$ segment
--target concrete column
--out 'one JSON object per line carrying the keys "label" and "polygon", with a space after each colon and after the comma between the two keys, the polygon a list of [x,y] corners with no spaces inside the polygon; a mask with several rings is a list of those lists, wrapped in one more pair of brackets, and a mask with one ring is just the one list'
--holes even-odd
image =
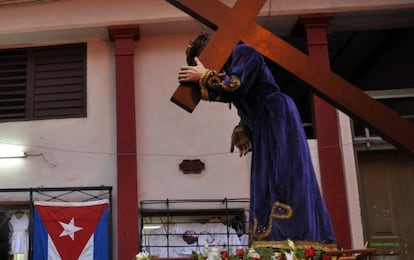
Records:
{"label": "concrete column", "polygon": [[118,249],[117,254],[117,259],[123,259],[128,260],[133,259],[138,252],[139,245],[138,208],[138,192],[137,183],[136,130],[135,107],[134,82],[134,40],[137,40],[139,36],[139,29],[137,25],[122,25],[120,26],[110,26],[108,30],[111,40],[114,41],[115,47],[116,77],[116,114],[117,144],[117,245]]}
{"label": "concrete column", "polygon": [[[325,201],[327,205],[333,224],[336,236],[337,242],[339,248],[351,248],[351,232],[347,199],[346,192],[346,188],[342,157],[340,139],[339,125],[337,111],[334,107],[327,103],[316,95],[312,95],[314,129],[316,134],[318,149],[321,178],[321,184]],[[325,66],[330,70],[330,63],[326,28],[331,19],[331,14],[313,14],[300,16],[300,20],[303,24],[305,31],[307,43],[308,55]]]}

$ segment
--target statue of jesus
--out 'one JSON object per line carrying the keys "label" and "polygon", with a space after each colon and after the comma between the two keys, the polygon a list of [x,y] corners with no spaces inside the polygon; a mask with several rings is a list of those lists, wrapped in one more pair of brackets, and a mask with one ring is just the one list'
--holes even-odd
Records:
{"label": "statue of jesus", "polygon": [[187,48],[187,66],[182,66],[178,74],[178,79],[180,83],[189,82],[198,83],[203,100],[231,103],[236,107],[241,122],[234,128],[231,140],[231,152],[237,147],[242,157],[252,150],[249,227],[251,241],[270,241],[274,242],[290,240],[316,243],[335,244],[335,236],[329,215],[320,191],[311,158],[306,136],[302,124],[300,116],[292,99],[281,91],[265,61],[262,55],[249,45],[241,43],[234,48],[222,71],[216,71],[206,68],[197,57],[201,52],[211,37],[203,32]]}

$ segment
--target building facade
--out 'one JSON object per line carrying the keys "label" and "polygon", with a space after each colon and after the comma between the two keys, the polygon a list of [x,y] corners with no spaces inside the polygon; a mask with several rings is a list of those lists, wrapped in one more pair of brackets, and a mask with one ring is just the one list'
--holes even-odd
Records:
{"label": "building facade", "polygon": [[[169,100],[178,86],[177,72],[185,62],[185,49],[191,39],[201,31],[210,29],[166,1],[158,0],[83,1],[79,0],[17,1],[10,0],[0,4],[0,66],[3,66],[0,85],[0,145],[8,150],[19,148],[27,154],[26,159],[0,160],[0,189],[52,187],[113,187],[112,214],[112,243],[114,259],[132,259],[140,249],[140,202],[151,200],[192,200],[234,198],[248,198],[250,157],[241,158],[229,152],[231,131],[238,122],[237,112],[224,104],[201,102],[193,113],[188,113]],[[390,145],[376,134],[332,106],[315,108],[315,100],[308,99],[310,88],[275,64],[276,79],[285,91],[293,96],[302,114],[315,167],[326,199],[337,227],[341,246],[347,248],[363,248],[367,240],[382,255],[391,259],[410,259],[414,254],[414,242],[410,235],[413,231],[413,196],[408,193],[414,185],[414,165],[410,155]],[[389,1],[304,1],[300,3],[274,0],[266,2],[258,16],[257,23],[295,47],[318,60],[336,73],[411,121],[413,113],[412,61],[414,2],[409,0]],[[302,25],[312,23],[309,17],[322,19],[318,24],[322,36],[316,43],[327,38],[322,51],[313,49],[312,36],[318,35]],[[185,174],[179,169],[183,160],[199,160],[205,164],[200,174]],[[17,59],[22,67],[23,101],[15,102],[20,97],[16,90],[21,85],[17,74],[10,80],[10,71]],[[0,205],[14,205],[28,199],[19,197],[14,193],[3,193]],[[52,70],[45,71],[44,64],[51,64]],[[237,1],[222,1],[230,7]],[[57,56],[66,58],[56,61]]]}

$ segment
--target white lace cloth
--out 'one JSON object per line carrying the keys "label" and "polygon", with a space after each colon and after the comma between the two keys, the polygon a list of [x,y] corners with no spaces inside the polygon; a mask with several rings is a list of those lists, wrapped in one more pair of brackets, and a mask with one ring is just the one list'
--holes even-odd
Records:
{"label": "white lace cloth", "polygon": [[11,230],[10,247],[10,254],[13,255],[19,254],[24,254],[24,258],[19,257],[19,259],[27,259],[29,246],[28,228],[29,224],[29,218],[27,214],[23,214],[21,217],[17,217],[14,213],[9,221],[10,226]]}
{"label": "white lace cloth", "polygon": [[[219,251],[224,250],[230,245],[231,250],[235,252],[236,249],[242,245],[235,230],[221,223],[207,223],[203,224],[199,223],[187,223],[185,224],[174,224],[166,225],[152,231],[147,237],[144,249],[152,255],[162,258],[169,257],[186,257],[191,256],[193,250],[200,253],[205,254],[204,249],[204,244],[206,243],[211,247],[218,246]],[[188,240],[186,241],[183,236],[187,234],[190,236],[193,234],[195,241]]]}

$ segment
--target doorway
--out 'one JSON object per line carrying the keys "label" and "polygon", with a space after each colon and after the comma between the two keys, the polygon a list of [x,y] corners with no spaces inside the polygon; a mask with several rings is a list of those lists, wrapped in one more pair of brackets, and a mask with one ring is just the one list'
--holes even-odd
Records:
{"label": "doorway", "polygon": [[396,151],[371,151],[358,153],[359,174],[359,185],[361,202],[361,206],[365,240],[368,242],[368,247],[376,249],[378,255],[376,259],[392,259],[405,260],[414,259],[414,159],[406,154]]}

